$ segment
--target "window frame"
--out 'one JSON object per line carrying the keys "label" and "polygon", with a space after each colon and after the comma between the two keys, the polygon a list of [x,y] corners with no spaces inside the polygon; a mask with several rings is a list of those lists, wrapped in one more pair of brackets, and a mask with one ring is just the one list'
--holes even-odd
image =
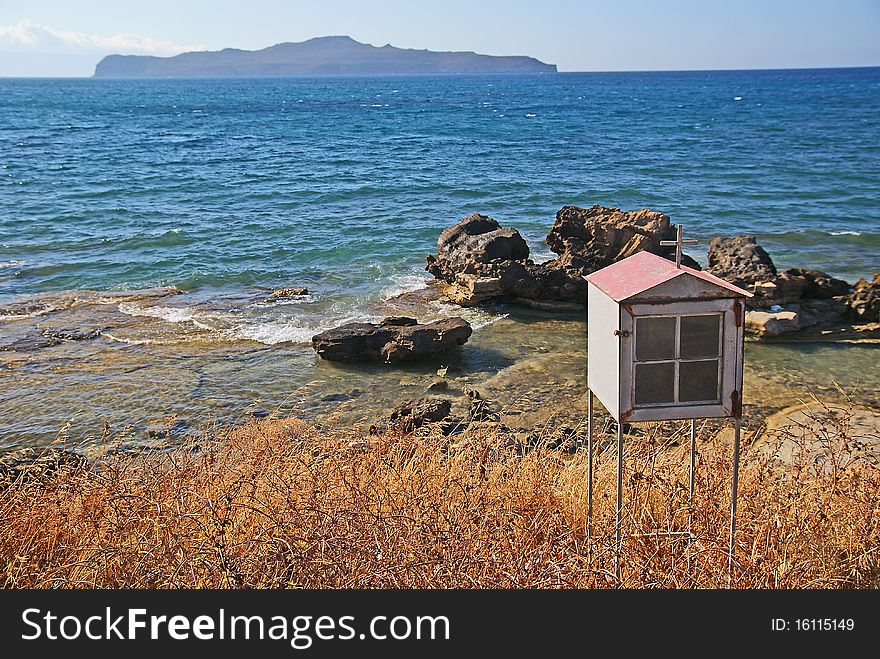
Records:
{"label": "window frame", "polygon": [[[620,338],[619,347],[620,381],[619,400],[621,421],[643,421],[676,419],[733,417],[740,415],[742,383],[742,361],[743,343],[742,302],[736,298],[718,298],[690,301],[622,304],[620,308]],[[635,320],[640,317],[705,315],[721,314],[721,349],[719,358],[719,402],[681,402],[635,405],[635,368],[637,363],[648,363],[635,361]],[[676,355],[680,355],[680,321],[676,323]],[[702,361],[699,359],[683,359],[676,357],[677,361]],[[676,366],[676,390],[678,386],[678,366]]]}
{"label": "window frame", "polygon": [[[634,344],[632,386],[633,407],[637,409],[652,407],[668,407],[686,405],[719,405],[721,401],[724,365],[724,313],[719,311],[712,312],[669,314],[671,313],[640,314],[634,318],[632,335]],[[682,318],[689,317],[706,317],[709,316],[716,317],[718,322],[718,339],[716,356],[710,357],[694,357],[686,358],[681,356],[681,338]],[[673,356],[668,358],[638,360],[638,341],[639,321],[654,318],[675,318],[675,323],[673,349]],[[673,400],[669,402],[651,403],[637,403],[635,399],[636,395],[636,372],[638,365],[651,364],[670,364],[674,364],[673,389]],[[680,401],[680,370],[683,363],[714,362],[718,364],[716,376],[716,389],[717,397],[713,399],[686,401]]]}

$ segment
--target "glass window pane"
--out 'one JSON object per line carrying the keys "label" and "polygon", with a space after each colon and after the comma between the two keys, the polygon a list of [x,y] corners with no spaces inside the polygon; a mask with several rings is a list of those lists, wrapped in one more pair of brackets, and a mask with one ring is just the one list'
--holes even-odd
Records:
{"label": "glass window pane", "polygon": [[636,364],[635,371],[635,405],[642,405],[674,402],[674,391],[675,363],[661,363]]}
{"label": "glass window pane", "polygon": [[675,317],[648,317],[636,319],[636,361],[645,361],[675,358],[675,343],[676,321]]}
{"label": "glass window pane", "polygon": [[719,360],[710,361],[681,362],[679,366],[679,401],[684,402],[708,401],[719,402],[718,379]]}
{"label": "glass window pane", "polygon": [[680,358],[715,357],[719,355],[720,337],[720,315],[704,315],[702,316],[682,316],[680,331]]}

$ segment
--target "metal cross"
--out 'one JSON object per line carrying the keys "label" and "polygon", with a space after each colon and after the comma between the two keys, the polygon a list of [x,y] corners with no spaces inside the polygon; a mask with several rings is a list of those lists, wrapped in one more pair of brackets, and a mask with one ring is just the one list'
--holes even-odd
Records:
{"label": "metal cross", "polygon": [[682,250],[682,245],[694,245],[698,244],[698,241],[693,239],[687,240],[683,239],[683,224],[677,224],[677,236],[675,241],[660,241],[660,246],[676,246],[675,259],[676,268],[681,268]]}

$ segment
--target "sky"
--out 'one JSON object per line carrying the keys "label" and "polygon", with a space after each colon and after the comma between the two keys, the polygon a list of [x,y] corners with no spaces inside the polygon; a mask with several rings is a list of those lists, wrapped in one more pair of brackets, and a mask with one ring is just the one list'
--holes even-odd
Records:
{"label": "sky", "polygon": [[286,41],[302,41],[316,36],[347,35],[365,43],[431,50],[463,50],[495,55],[528,55],[558,66],[560,71],[676,70],[880,66],[880,0],[467,0],[325,0],[304,2],[296,0],[0,0],[0,76],[91,76],[99,59],[110,53],[168,55],[194,50],[217,50],[227,47],[258,49]]}

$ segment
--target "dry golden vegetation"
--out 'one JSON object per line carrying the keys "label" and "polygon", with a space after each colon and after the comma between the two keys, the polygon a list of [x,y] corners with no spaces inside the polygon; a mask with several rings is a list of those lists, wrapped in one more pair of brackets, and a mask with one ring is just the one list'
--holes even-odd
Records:
{"label": "dry golden vegetation", "polygon": [[[693,540],[657,536],[656,532],[688,528],[688,440],[671,423],[630,436],[625,461],[624,542],[620,585],[614,578],[615,449],[612,436],[602,435],[596,465],[592,542],[587,538],[587,453],[582,447],[570,452],[540,444],[526,452],[491,423],[445,439],[436,428],[409,434],[393,429],[375,438],[320,430],[296,420],[272,420],[249,424],[200,449],[181,447],[171,452],[110,456],[93,465],[63,466],[44,476],[9,476],[0,493],[0,578],[5,587],[437,588],[726,587],[731,461],[723,434],[716,438],[709,425],[701,428],[693,516]],[[745,433],[733,586],[743,588],[830,588],[877,587],[880,574],[880,469],[868,463],[836,460],[848,441],[846,423],[838,418],[815,421],[828,424],[827,461],[783,470],[762,452],[748,449],[754,433]]]}

